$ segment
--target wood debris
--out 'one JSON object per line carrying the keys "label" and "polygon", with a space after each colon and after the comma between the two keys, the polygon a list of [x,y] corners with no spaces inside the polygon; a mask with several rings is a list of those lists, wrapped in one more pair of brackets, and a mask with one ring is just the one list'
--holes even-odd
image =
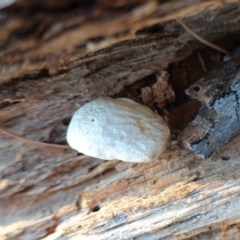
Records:
{"label": "wood debris", "polygon": [[161,108],[163,108],[167,102],[173,102],[175,99],[175,94],[171,86],[168,81],[169,77],[168,73],[165,71],[161,71],[157,73],[156,74],[157,81],[153,86],[149,87],[146,87],[142,88],[142,100],[144,104],[150,107],[153,107],[154,104],[156,104]]}
{"label": "wood debris", "polygon": [[200,80],[185,91],[190,97],[198,100],[203,104],[197,116],[179,136],[179,140],[184,148],[194,153],[201,158],[207,158],[225,143],[229,141],[231,137],[239,131],[240,127],[240,119],[239,115],[240,109],[239,101],[240,95],[240,69],[239,65],[240,59],[240,49],[236,49],[229,57],[230,60],[223,65]]}

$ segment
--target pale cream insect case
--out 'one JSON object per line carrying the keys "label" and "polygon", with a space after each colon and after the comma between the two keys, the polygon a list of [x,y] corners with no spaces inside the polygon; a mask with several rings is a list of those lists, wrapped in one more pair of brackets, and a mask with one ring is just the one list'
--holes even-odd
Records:
{"label": "pale cream insect case", "polygon": [[129,99],[123,98],[113,99],[109,97],[100,97],[88,103],[87,103],[75,112],[70,123],[67,133],[67,140],[69,145],[74,149],[84,154],[101,159],[110,160],[119,160],[133,162],[145,162],[160,156],[165,150],[169,144],[170,136],[170,132],[168,126],[161,116],[155,113],[149,108],[133,101]]}

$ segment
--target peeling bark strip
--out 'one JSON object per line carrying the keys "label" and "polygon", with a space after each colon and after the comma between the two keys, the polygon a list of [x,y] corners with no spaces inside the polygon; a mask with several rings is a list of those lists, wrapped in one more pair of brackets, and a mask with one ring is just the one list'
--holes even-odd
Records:
{"label": "peeling bark strip", "polygon": [[199,100],[203,104],[197,116],[179,136],[179,140],[184,148],[193,152],[199,157],[204,159],[208,157],[231,138],[240,128],[240,120],[239,116],[240,108],[239,104],[240,90],[240,49],[236,49],[230,56],[228,61],[218,69],[212,72],[187,89],[186,93],[192,98]]}

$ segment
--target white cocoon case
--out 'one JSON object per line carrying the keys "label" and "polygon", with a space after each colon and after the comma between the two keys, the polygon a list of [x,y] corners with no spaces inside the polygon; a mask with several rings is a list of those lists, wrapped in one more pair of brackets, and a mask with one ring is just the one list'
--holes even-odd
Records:
{"label": "white cocoon case", "polygon": [[170,138],[170,132],[168,127],[162,117],[155,113],[149,108],[133,101],[129,99],[123,98],[114,99],[107,97],[99,97],[99,98],[88,103],[87,103],[74,113],[67,132],[67,141],[72,148],[86,155],[105,160],[119,160],[133,162],[145,162],[157,157],[167,148]]}

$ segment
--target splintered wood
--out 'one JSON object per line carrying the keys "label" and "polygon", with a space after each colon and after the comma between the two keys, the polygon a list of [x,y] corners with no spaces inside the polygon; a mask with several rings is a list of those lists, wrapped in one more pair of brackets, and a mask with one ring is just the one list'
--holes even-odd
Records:
{"label": "splintered wood", "polygon": [[175,94],[173,90],[171,85],[169,84],[168,77],[169,77],[166,71],[161,71],[156,74],[157,81],[154,85],[150,87],[146,87],[142,88],[142,100],[144,104],[150,107],[153,107],[154,104],[156,104],[161,108],[163,108],[165,106],[166,102],[173,102],[175,99]]}
{"label": "splintered wood", "polygon": [[[141,89],[146,88],[142,95],[145,102],[151,106],[155,102],[169,112],[169,120],[172,140],[176,140],[177,135],[196,114],[199,107],[199,100],[190,100],[183,91],[205,74],[198,59],[194,63],[195,49],[200,53],[208,71],[212,70],[210,60],[218,65],[222,58],[222,53],[210,55],[211,51],[216,52],[195,39],[175,20],[187,16],[182,21],[194,32],[206,40],[230,50],[235,48],[240,34],[240,4],[238,0],[184,0],[180,1],[142,0],[119,1],[101,0],[97,1],[56,0],[37,1],[15,0],[13,8],[9,5],[7,9],[0,9],[0,125],[12,132],[39,142],[66,145],[66,134],[72,114],[86,103],[103,96],[118,98],[129,98],[141,104]],[[197,239],[226,240],[239,239],[240,213],[239,209],[240,195],[240,160],[239,135],[235,137],[219,149],[206,161],[202,161],[190,152],[173,145],[159,158],[147,163],[131,163],[116,161],[105,161],[79,154],[74,151],[56,154],[37,149],[0,133],[0,239],[9,240],[34,240],[38,239],[53,240],[82,240],[165,239]],[[206,143],[205,138],[211,138],[211,152],[214,148],[212,133],[218,129],[213,125],[226,130],[221,145],[230,136],[226,129],[233,129],[237,120],[237,106],[230,101],[237,103],[238,91],[237,72],[229,65],[226,69],[225,80],[216,73],[218,84],[208,74],[206,83],[194,85],[191,94],[196,93],[196,97],[205,105],[200,112],[205,125],[197,133],[199,137],[202,130],[202,147]],[[225,113],[220,110],[220,118],[214,115],[223,105],[223,100],[227,100]],[[168,76],[173,90],[167,83]],[[233,57],[232,64],[238,69]],[[176,101],[172,103],[174,92]],[[202,75],[196,70],[200,67]],[[129,138],[133,137],[129,131]],[[196,145],[190,144],[193,149]]]}
{"label": "splintered wood", "polygon": [[239,100],[240,96],[240,70],[239,66],[240,58],[240,49],[238,49],[228,56],[229,59],[223,65],[200,80],[186,91],[190,97],[198,100],[203,104],[197,116],[179,136],[179,140],[184,148],[191,151],[201,158],[205,158],[209,156],[226,142],[228,142],[231,137],[239,131],[240,127],[240,120],[239,116],[240,110]]}

